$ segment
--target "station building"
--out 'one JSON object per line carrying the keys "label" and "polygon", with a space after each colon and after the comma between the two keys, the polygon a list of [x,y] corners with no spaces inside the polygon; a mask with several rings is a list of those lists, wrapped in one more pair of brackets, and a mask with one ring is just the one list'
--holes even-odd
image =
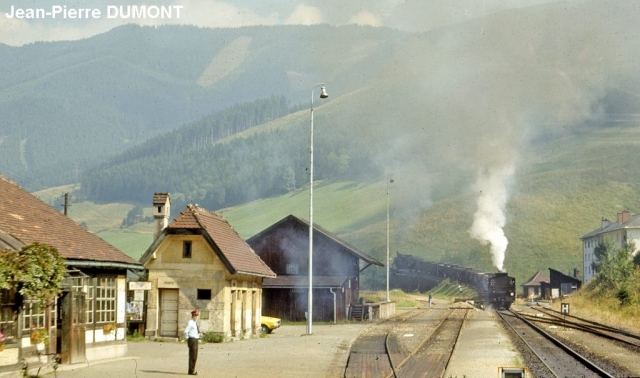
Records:
{"label": "station building", "polygon": [[[75,363],[123,357],[127,350],[125,339],[126,319],[126,271],[140,271],[145,270],[140,263],[81,226],[71,219],[0,175],[0,253],[9,250],[17,251],[33,243],[43,244],[54,247],[65,261],[67,272],[61,294],[53,303],[45,304],[20,296],[14,289],[0,290],[0,330],[5,339],[0,352],[0,372],[19,370],[24,363],[35,367],[50,362],[53,356],[59,356],[62,363]],[[33,334],[41,335],[34,344]]]}
{"label": "station building", "polygon": [[261,326],[262,288],[264,278],[275,278],[276,274],[269,268],[222,216],[194,205],[187,205],[172,222],[168,223],[170,211],[170,197],[168,193],[155,193],[153,198],[155,230],[154,240],[140,259],[147,271],[151,288],[147,296],[146,326],[145,337],[179,339],[193,309],[200,310],[199,327],[202,333],[214,332],[227,340],[248,338],[259,334]]}

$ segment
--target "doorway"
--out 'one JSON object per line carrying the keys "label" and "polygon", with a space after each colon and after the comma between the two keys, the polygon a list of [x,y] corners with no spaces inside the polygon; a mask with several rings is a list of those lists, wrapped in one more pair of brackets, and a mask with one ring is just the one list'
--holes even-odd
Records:
{"label": "doorway", "polygon": [[177,289],[162,289],[160,292],[160,336],[165,337],[178,337],[178,305],[179,293]]}

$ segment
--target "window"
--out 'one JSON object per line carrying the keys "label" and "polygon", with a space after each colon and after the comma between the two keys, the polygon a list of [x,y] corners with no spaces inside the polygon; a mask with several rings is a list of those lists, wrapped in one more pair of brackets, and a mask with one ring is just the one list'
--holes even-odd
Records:
{"label": "window", "polygon": [[94,315],[95,303],[94,298],[95,300],[95,290],[93,282],[93,279],[90,279],[90,283],[88,286],[86,296],[86,320],[87,324],[91,324],[95,322]]}
{"label": "window", "polygon": [[209,289],[197,289],[197,300],[211,300],[211,290]]}
{"label": "window", "polygon": [[45,309],[41,306],[39,301],[25,301],[23,305],[23,330],[27,330],[41,328],[45,328]]}
{"label": "window", "polygon": [[184,241],[183,244],[183,258],[191,258],[192,254],[192,245],[191,241]]}
{"label": "window", "polygon": [[7,338],[6,343],[14,341],[17,336],[17,321],[14,321],[14,315],[13,306],[15,305],[15,301],[14,292],[7,290],[0,290],[0,331]]}
{"label": "window", "polygon": [[99,277],[97,280],[97,284],[95,290],[95,322],[99,323],[104,322],[114,322],[116,318],[116,281],[115,277]]}

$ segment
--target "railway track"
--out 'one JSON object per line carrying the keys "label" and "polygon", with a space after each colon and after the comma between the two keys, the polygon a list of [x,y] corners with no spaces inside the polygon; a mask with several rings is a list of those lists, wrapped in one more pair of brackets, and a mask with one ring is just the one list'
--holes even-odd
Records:
{"label": "railway track", "polygon": [[[419,327],[424,327],[427,310],[415,310],[408,316],[395,318],[381,327],[372,328],[369,332],[360,336],[352,346],[344,376],[349,378],[356,377],[385,377],[390,378],[419,377],[441,377],[447,366],[468,312],[468,308],[447,309],[447,312],[437,324],[433,324],[429,331]],[[405,337],[415,337],[416,334],[420,334],[413,344],[412,350],[402,347],[408,343],[400,343],[399,339]]]}
{"label": "railway track", "polygon": [[542,318],[536,315],[527,315],[527,317],[539,323],[546,323],[574,329],[592,334],[609,340],[613,340],[630,347],[640,350],[640,336],[629,332],[576,316],[564,314],[558,311],[540,306],[537,306],[530,309],[543,314],[548,318]]}
{"label": "railway track", "polygon": [[424,310],[417,309],[396,317],[386,322],[381,327],[371,327],[361,334],[352,346],[344,376],[349,377],[385,377],[393,373],[393,365],[404,358],[405,351],[397,347],[396,343],[389,341],[389,337],[395,325],[399,323],[411,320],[424,314]]}
{"label": "railway track", "polygon": [[554,377],[616,377],[615,373],[607,371],[591,360],[585,357],[572,348],[551,335],[536,325],[530,320],[512,311],[498,311],[497,313],[503,320],[534,354],[538,360],[535,366],[530,366],[531,369],[537,371],[537,376]]}

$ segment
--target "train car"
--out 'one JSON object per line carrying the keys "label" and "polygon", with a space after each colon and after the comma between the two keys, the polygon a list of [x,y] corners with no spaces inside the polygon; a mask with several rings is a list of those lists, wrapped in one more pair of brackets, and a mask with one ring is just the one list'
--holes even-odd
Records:
{"label": "train car", "polygon": [[488,306],[495,308],[509,308],[515,299],[515,278],[511,277],[505,272],[494,273],[478,271],[471,268],[461,267],[457,265],[431,262],[411,255],[403,255],[398,253],[393,263],[393,270],[390,278],[394,287],[409,291],[417,290],[423,292],[432,288],[445,279],[474,288],[478,294],[475,304],[484,308]]}
{"label": "train car", "polygon": [[428,291],[439,284],[442,279],[438,275],[437,268],[437,264],[416,257],[411,255],[405,255],[398,253],[393,263],[390,273],[390,286],[394,288],[399,288],[407,292],[414,292],[412,291],[424,292]]}

